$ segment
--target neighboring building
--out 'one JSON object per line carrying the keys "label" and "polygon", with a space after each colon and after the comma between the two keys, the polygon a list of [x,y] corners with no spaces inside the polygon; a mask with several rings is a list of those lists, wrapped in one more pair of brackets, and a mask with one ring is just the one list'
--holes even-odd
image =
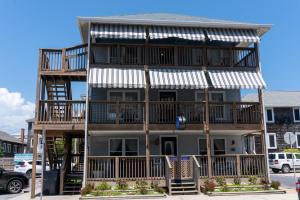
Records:
{"label": "neighboring building", "polygon": [[[264,94],[265,118],[267,128],[267,132],[266,132],[268,136],[267,141],[269,152],[274,152],[281,151],[287,148],[300,148],[300,91],[266,91]],[[295,136],[295,142],[291,144],[286,143],[284,139],[284,135],[288,132],[292,132]],[[245,96],[244,101],[253,101],[257,100],[257,95],[253,94]]]}
{"label": "neighboring building", "polygon": [[[36,119],[32,118],[27,120],[26,121],[28,126],[27,127],[27,138],[26,153],[33,153],[33,128],[34,120]],[[39,134],[38,139],[37,150],[38,158],[41,158],[42,148],[42,136],[40,135]]]}
{"label": "neighboring building", "polygon": [[[104,17],[79,17],[78,22],[83,45],[62,49],[40,49],[38,75],[36,117],[34,128],[37,134],[45,133],[48,160],[52,169],[59,167],[61,171],[60,184],[60,194],[74,192],[64,185],[66,180],[73,176],[83,180],[83,184],[100,181],[114,181],[122,179],[134,181],[138,179],[157,180],[162,185],[168,187],[170,194],[176,193],[171,184],[176,180],[188,180],[194,183],[193,190],[183,192],[192,193],[199,188],[199,182],[208,177],[230,177],[267,176],[264,136],[264,124],[261,92],[266,86],[260,72],[259,45],[262,36],[270,29],[269,25],[254,24],[169,14],[147,14],[139,15]],[[75,81],[87,84],[86,100],[72,99],[72,85]],[[256,89],[260,98],[255,102],[242,102],[241,91],[245,89]],[[56,164],[61,157],[57,152],[56,141],[64,139],[64,152],[61,166]],[[72,141],[79,141],[75,152]],[[36,179],[33,172],[33,184]],[[78,190],[81,186],[73,188]]]}
{"label": "neighboring building", "polygon": [[24,153],[25,144],[23,143],[18,139],[5,132],[1,131],[0,132],[0,144],[3,149],[3,157],[14,157],[14,154],[17,153]]}

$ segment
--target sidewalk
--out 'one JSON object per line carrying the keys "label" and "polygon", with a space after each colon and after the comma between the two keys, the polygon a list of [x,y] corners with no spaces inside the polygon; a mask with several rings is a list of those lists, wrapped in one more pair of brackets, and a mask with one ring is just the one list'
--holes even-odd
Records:
{"label": "sidewalk", "polygon": [[[205,200],[271,200],[298,200],[297,194],[295,190],[289,190],[288,189],[287,194],[278,194],[258,195],[250,195],[230,196],[224,196],[210,197],[206,195],[201,194],[199,195],[188,195],[168,196],[169,197],[163,199],[170,200],[200,200],[198,199]],[[43,199],[48,200],[74,200],[79,199],[80,195],[66,195],[62,196],[49,196],[43,197]],[[24,194],[15,198],[9,199],[12,200],[25,200],[30,199],[30,193],[24,193]],[[36,196],[35,200],[39,200],[41,198]],[[146,200],[150,200],[152,199],[148,199]]]}

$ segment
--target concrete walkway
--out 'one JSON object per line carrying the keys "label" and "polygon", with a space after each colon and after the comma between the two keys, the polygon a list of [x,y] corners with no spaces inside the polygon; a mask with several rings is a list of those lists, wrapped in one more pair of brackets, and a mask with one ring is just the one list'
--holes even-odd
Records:
{"label": "concrete walkway", "polygon": [[[298,198],[297,194],[295,190],[289,190],[288,189],[287,194],[278,194],[258,195],[250,195],[230,196],[224,196],[210,197],[206,195],[201,194],[199,195],[187,195],[169,196],[163,199],[170,200],[298,200]],[[80,195],[66,195],[62,196],[51,196],[43,197],[43,199],[48,200],[74,200],[79,199]],[[25,200],[30,199],[30,194],[28,193],[24,193],[24,194],[14,198],[10,199],[11,200]],[[36,196],[35,200],[39,200],[41,198]]]}

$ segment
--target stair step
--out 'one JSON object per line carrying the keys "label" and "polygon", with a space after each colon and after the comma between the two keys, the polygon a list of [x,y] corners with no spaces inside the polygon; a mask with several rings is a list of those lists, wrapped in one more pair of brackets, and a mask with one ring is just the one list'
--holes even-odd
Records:
{"label": "stair step", "polygon": [[196,190],[188,190],[184,191],[171,191],[171,194],[189,194],[194,193],[192,194],[197,193],[199,192]]}
{"label": "stair step", "polygon": [[80,190],[82,186],[82,185],[73,186],[69,185],[65,185],[64,188],[64,190],[69,189],[79,189]]}
{"label": "stair step", "polygon": [[176,189],[194,189],[197,187],[194,185],[190,186],[179,186],[171,187],[171,190]]}
{"label": "stair step", "polygon": [[175,186],[186,185],[195,185],[195,182],[182,182],[174,183],[175,182],[171,183],[171,186]]}

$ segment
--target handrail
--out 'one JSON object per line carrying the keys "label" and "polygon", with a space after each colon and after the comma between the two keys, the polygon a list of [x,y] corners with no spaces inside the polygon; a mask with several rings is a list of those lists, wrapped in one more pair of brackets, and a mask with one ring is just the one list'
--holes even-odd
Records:
{"label": "handrail", "polygon": [[199,160],[197,160],[195,155],[192,155],[193,160],[195,163],[198,169],[199,167],[200,169],[200,165],[198,161]]}
{"label": "handrail", "polygon": [[172,169],[172,166],[168,156],[165,156],[166,162],[167,160],[167,165],[169,169]]}

